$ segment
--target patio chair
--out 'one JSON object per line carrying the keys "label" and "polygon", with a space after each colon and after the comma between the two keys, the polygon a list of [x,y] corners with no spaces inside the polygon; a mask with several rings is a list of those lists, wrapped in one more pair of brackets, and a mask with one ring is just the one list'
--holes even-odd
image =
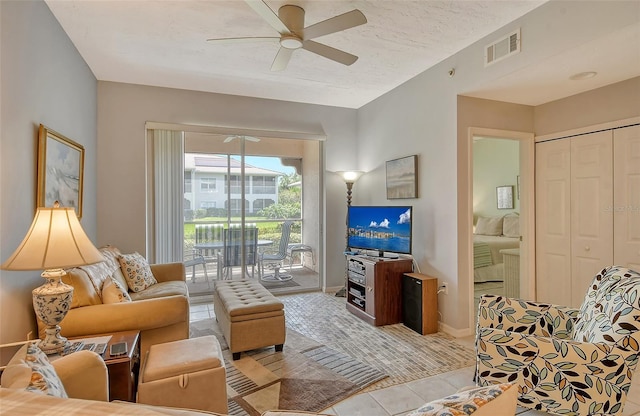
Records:
{"label": "patio chair", "polygon": [[247,274],[249,274],[248,267],[252,267],[250,275],[253,277],[255,273],[255,267],[258,262],[258,252],[257,245],[258,229],[255,227],[244,228],[244,239],[242,236],[242,228],[238,227],[232,227],[224,230],[223,245],[223,249],[218,255],[218,264],[219,278],[232,279],[232,271],[233,267],[242,266],[242,246],[244,243],[245,257],[245,264]]}
{"label": "patio chair", "polygon": [[[223,234],[224,226],[221,224],[195,224],[195,242],[193,255],[188,260],[190,264],[195,263],[193,267],[192,282],[195,282],[195,265],[199,263],[203,265],[205,279],[208,283],[207,264],[217,263],[218,259],[218,254],[223,246]],[[220,274],[218,269],[217,275],[219,278]]]}
{"label": "patio chair", "polygon": [[480,300],[476,340],[476,383],[482,386],[514,381],[519,387],[518,405],[558,415],[621,415],[640,355],[640,274],[624,267],[610,266],[596,275],[579,310],[560,306],[519,300],[493,295],[484,295]]}
{"label": "patio chair", "polygon": [[202,265],[204,274],[205,280],[208,284],[208,276],[206,266],[206,261],[203,255],[199,254],[195,249],[191,254],[184,255],[183,264],[184,262],[185,269],[192,268],[191,282],[194,283],[196,282],[196,272],[195,270],[197,265]]}
{"label": "patio chair", "polygon": [[[261,253],[259,263],[258,272],[261,280],[266,281],[283,281],[292,280],[292,275],[280,273],[280,269],[283,265],[283,262],[286,258],[288,254],[287,250],[289,242],[292,223],[291,221],[285,221],[282,225],[282,231],[278,251],[274,253],[268,252]],[[265,263],[274,269],[274,274],[266,275],[265,277],[264,270]]]}

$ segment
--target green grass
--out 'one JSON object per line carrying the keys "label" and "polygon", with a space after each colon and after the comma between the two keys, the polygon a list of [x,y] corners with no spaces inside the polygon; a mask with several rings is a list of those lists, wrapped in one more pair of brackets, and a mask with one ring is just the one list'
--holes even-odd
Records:
{"label": "green grass", "polygon": [[[281,234],[281,228],[282,220],[262,221],[262,218],[257,218],[251,217],[247,219],[247,223],[252,223],[252,220],[256,221],[256,226],[257,226],[260,239],[265,239],[274,241],[274,246],[276,249],[279,242]],[[227,218],[225,217],[206,217],[193,222],[187,223],[184,224],[184,246],[185,252],[190,251],[195,243],[195,225],[199,223],[222,223],[226,224]],[[301,243],[300,225],[299,221],[294,223],[290,237],[290,243]]]}

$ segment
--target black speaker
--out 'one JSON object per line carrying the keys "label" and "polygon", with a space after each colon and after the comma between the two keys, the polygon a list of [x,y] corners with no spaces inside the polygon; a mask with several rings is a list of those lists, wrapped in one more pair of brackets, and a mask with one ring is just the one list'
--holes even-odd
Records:
{"label": "black speaker", "polygon": [[419,333],[423,334],[423,318],[422,314],[423,308],[423,286],[423,281],[403,273],[402,286],[402,320],[404,325]]}

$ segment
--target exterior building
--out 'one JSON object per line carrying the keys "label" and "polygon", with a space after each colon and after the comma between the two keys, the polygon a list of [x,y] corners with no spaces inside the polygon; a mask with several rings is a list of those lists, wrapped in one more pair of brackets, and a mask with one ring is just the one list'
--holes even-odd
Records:
{"label": "exterior building", "polygon": [[[186,153],[184,167],[184,208],[186,212],[202,209],[218,208],[226,210],[230,207],[232,215],[239,214],[241,209],[241,166],[240,161],[230,156],[208,154]],[[245,207],[247,214],[254,214],[278,201],[278,178],[283,175],[282,173],[253,166],[245,163]]]}

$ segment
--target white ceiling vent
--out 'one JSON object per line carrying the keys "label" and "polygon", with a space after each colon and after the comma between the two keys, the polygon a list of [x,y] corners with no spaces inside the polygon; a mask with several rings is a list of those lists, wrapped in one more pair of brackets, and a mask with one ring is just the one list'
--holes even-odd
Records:
{"label": "white ceiling vent", "polygon": [[512,55],[520,52],[521,44],[520,29],[518,29],[513,32],[498,40],[490,44],[485,47],[485,67],[504,59]]}

